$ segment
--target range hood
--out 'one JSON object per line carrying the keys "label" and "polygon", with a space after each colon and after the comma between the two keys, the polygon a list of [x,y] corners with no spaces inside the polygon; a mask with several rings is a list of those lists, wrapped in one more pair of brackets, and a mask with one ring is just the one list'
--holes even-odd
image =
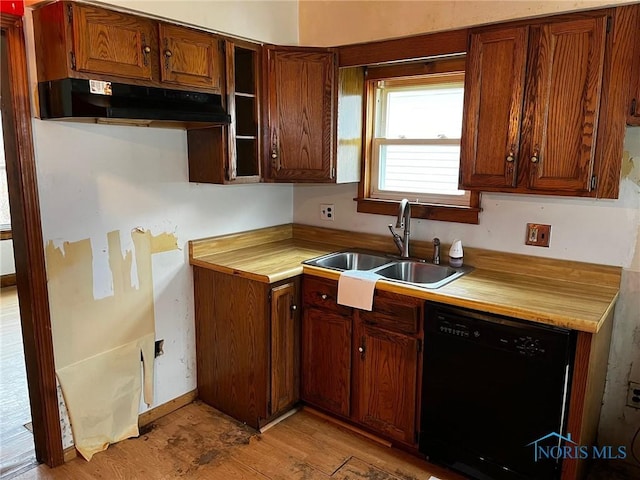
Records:
{"label": "range hood", "polygon": [[222,106],[221,96],[215,94],[158,88],[92,80],[68,78],[39,83],[40,115],[42,119],[54,119],[84,121],[95,121],[101,123],[116,123],[147,126],[156,123],[160,126],[197,126],[201,127],[230,124],[230,117]]}

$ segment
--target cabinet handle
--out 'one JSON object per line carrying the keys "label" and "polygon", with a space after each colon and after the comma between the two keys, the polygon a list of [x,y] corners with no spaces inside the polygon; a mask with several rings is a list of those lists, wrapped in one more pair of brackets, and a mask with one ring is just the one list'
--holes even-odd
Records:
{"label": "cabinet handle", "polygon": [[297,306],[295,305],[291,305],[291,307],[290,307],[292,311],[296,311],[297,310]]}
{"label": "cabinet handle", "polygon": [[539,157],[539,150],[537,149],[535,149],[533,154],[530,160],[531,160],[532,163],[538,163],[540,158]]}
{"label": "cabinet handle", "polygon": [[167,69],[168,71],[169,67],[170,57],[172,56],[172,52],[168,48],[164,50],[165,60],[165,69]]}
{"label": "cabinet handle", "polygon": [[281,171],[281,164],[278,153],[277,149],[277,145],[274,143],[271,154],[273,168],[277,171]]}
{"label": "cabinet handle", "polygon": [[509,163],[513,163],[515,160],[515,155],[513,150],[510,150],[506,158],[506,161]]}
{"label": "cabinet handle", "polygon": [[151,51],[151,48],[147,45],[146,44],[146,37],[143,33],[142,37],[142,41],[143,45],[142,49],[143,53],[143,60],[144,66],[148,66],[148,55]]}
{"label": "cabinet handle", "polygon": [[327,294],[322,294],[321,296],[322,300],[327,300],[328,296]]}

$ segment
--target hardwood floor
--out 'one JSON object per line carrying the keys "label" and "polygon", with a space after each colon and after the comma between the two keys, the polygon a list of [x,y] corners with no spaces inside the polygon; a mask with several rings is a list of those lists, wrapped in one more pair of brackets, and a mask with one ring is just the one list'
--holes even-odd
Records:
{"label": "hardwood floor", "polygon": [[42,465],[19,476],[15,480],[33,480],[138,479],[150,480],[180,478],[222,480],[245,479],[280,480],[429,480],[431,476],[444,480],[464,480],[460,476],[396,450],[390,449],[335,425],[307,411],[300,411],[261,434],[235,421],[201,402],[197,401],[158,420],[145,429],[138,438],[127,440],[111,446],[107,451],[98,454],[89,462],[77,458],[54,470]]}
{"label": "hardwood floor", "polygon": [[24,425],[31,423],[31,416],[28,393],[17,292],[16,287],[0,288],[0,478],[3,478],[35,462],[33,435]]}

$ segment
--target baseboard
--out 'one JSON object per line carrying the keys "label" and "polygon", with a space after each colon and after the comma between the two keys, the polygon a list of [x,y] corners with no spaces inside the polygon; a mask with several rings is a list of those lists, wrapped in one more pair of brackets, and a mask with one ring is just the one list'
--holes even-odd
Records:
{"label": "baseboard", "polygon": [[0,276],[0,288],[10,287],[11,286],[15,286],[16,284],[16,276],[15,272],[10,274],[5,274]]}
{"label": "baseboard", "polygon": [[164,416],[177,410],[193,402],[197,397],[197,389],[193,390],[159,406],[153,408],[139,415],[139,427],[144,427]]}
{"label": "baseboard", "polygon": [[[170,401],[146,411],[139,415],[139,419],[138,424],[140,428],[144,427],[165,416],[193,402],[197,397],[197,388]],[[78,453],[74,445],[65,449],[64,450],[64,463],[69,462],[78,456]]]}
{"label": "baseboard", "polygon": [[325,420],[340,426],[353,432],[369,439],[383,446],[390,448],[393,443],[361,429],[355,426],[310,407],[305,405],[302,409],[304,411],[319,417]]}

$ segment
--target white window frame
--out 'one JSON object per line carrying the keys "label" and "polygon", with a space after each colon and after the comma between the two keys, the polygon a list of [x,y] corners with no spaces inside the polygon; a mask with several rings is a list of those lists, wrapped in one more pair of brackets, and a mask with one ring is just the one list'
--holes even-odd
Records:
{"label": "white window frame", "polygon": [[414,138],[392,139],[379,136],[379,132],[385,131],[387,100],[388,94],[379,95],[379,88],[387,88],[394,91],[423,89],[427,85],[464,84],[464,72],[449,72],[420,76],[391,78],[378,80],[376,82],[373,118],[374,118],[373,133],[371,140],[370,177],[370,198],[384,200],[399,200],[406,198],[412,202],[428,204],[462,206],[471,206],[471,192],[467,191],[461,195],[453,195],[430,193],[408,192],[385,190],[379,188],[379,179],[381,164],[380,154],[382,145],[460,145],[460,138],[436,139]]}

